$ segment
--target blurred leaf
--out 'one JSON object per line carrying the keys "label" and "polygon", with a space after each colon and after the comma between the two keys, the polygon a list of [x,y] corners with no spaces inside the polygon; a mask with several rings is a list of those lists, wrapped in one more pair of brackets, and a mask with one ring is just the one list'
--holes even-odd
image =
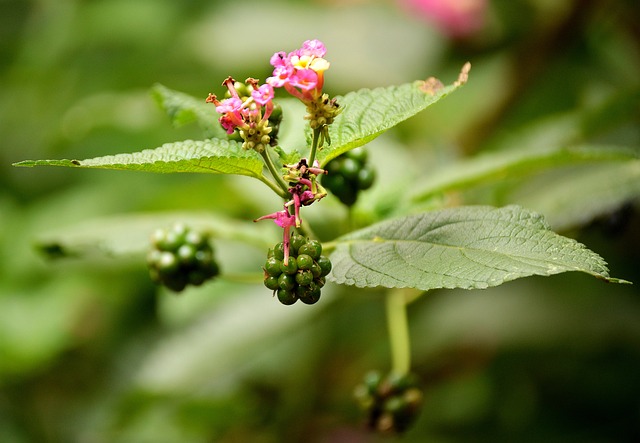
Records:
{"label": "blurred leaf", "polygon": [[90,220],[71,226],[45,233],[36,240],[36,247],[51,258],[91,256],[107,256],[116,257],[144,253],[149,247],[149,238],[155,229],[167,227],[177,222],[182,222],[193,228],[207,233],[214,239],[225,239],[268,248],[270,236],[265,234],[266,225],[257,225],[224,218],[220,215],[209,213],[167,212],[169,213],[137,214],[107,217]]}
{"label": "blurred leaf", "polygon": [[205,103],[205,98],[199,99],[188,94],[172,90],[160,84],[156,84],[152,89],[152,95],[160,106],[168,115],[174,125],[179,126],[194,122],[199,124],[208,138],[212,138],[227,139],[227,134],[218,121],[220,115],[215,111],[215,106],[209,103]]}
{"label": "blurred leaf", "polygon": [[509,195],[508,199],[533,209],[543,214],[552,227],[558,231],[585,224],[600,215],[614,211],[628,201],[640,198],[640,159],[621,163],[617,162],[564,169],[552,174],[546,174],[516,189]]}
{"label": "blurred leaf", "polygon": [[365,287],[409,287],[424,290],[443,288],[481,289],[499,285],[510,280],[533,275],[551,275],[569,271],[581,271],[610,282],[623,282],[610,278],[604,260],[581,244],[550,231],[541,216],[516,206],[511,206],[499,209],[483,206],[445,209],[387,221],[339,238],[331,258],[334,267],[330,278],[337,283]]}
{"label": "blurred leaf", "polygon": [[148,149],[134,153],[126,153],[106,156],[83,160],[46,160],[24,161],[14,164],[14,166],[58,166],[126,170],[137,170],[149,172],[166,173],[189,172],[244,175],[261,179],[262,175],[263,161],[255,151],[243,150],[240,143],[219,139],[198,141],[188,140],[166,144],[154,149]]}
{"label": "blurred leaf", "polygon": [[418,81],[398,86],[394,86],[372,90],[364,89],[350,93],[336,99],[342,110],[329,129],[331,143],[318,151],[317,158],[322,166],[334,158],[347,151],[366,144],[387,130],[420,112],[460,87],[465,82],[459,81],[446,87],[434,79],[425,81]]}
{"label": "blurred leaf", "polygon": [[459,162],[433,172],[424,182],[417,186],[414,191],[413,200],[418,202],[427,200],[440,193],[454,190],[465,189],[480,185],[496,182],[509,178],[520,177],[553,168],[573,164],[605,162],[618,162],[638,158],[638,152],[629,148],[609,146],[576,146],[568,147],[538,148],[522,150],[515,149],[507,151],[494,152],[480,155],[471,159]]}

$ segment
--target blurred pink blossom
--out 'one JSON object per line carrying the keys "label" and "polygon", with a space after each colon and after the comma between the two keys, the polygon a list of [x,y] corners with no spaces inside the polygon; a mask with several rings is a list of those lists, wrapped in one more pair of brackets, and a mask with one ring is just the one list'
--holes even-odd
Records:
{"label": "blurred pink blossom", "polygon": [[485,21],[485,16],[488,4],[488,0],[398,0],[401,5],[410,11],[433,23],[444,33],[450,36],[459,38],[469,36],[482,28]]}

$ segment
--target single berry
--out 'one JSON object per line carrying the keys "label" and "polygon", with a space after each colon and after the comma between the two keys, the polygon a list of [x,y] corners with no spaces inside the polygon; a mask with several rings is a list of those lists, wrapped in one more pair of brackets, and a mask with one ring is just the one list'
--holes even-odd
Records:
{"label": "single berry", "polygon": [[313,258],[309,255],[305,254],[299,254],[296,260],[298,269],[305,270],[310,270],[314,262]]}
{"label": "single berry", "polygon": [[292,275],[296,273],[298,269],[297,260],[293,259],[290,258],[286,265],[283,260],[280,264],[280,268],[283,273]]}
{"label": "single berry", "polygon": [[299,297],[302,302],[309,305],[314,304],[320,299],[321,293],[321,288],[314,284],[312,281],[311,284],[305,288],[302,295]]}
{"label": "single berry", "polygon": [[295,303],[298,299],[298,298],[294,292],[290,290],[278,289],[277,294],[278,299],[282,304],[287,305],[291,305]]}
{"label": "single berry", "polygon": [[274,276],[269,276],[264,279],[264,284],[268,289],[272,290],[276,290],[280,289],[279,281],[278,277]]}
{"label": "single berry", "polygon": [[274,257],[271,257],[267,259],[267,260],[264,268],[267,274],[271,276],[279,276],[282,272],[281,268],[280,267],[282,262]]}
{"label": "single berry", "polygon": [[281,242],[275,245],[273,252],[273,256],[279,260],[284,260],[284,243]]}
{"label": "single berry", "polygon": [[325,256],[321,256],[317,259],[317,263],[321,270],[320,275],[324,277],[325,276],[329,274],[332,268],[332,264],[329,258]]}
{"label": "single berry", "polygon": [[279,287],[284,290],[286,290],[291,291],[295,289],[296,285],[295,276],[290,274],[282,273],[278,278]]}
{"label": "single berry", "polygon": [[301,286],[307,286],[312,282],[314,278],[312,273],[310,272],[312,271],[301,271],[295,275],[296,283]]}

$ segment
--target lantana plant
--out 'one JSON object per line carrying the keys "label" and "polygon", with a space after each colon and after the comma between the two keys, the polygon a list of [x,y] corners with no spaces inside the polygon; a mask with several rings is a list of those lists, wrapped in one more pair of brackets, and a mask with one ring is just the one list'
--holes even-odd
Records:
{"label": "lantana plant", "polygon": [[[410,349],[406,310],[409,303],[431,290],[445,288],[482,289],[531,275],[547,276],[568,271],[581,271],[608,282],[625,282],[611,277],[603,259],[580,243],[552,232],[541,215],[520,207],[459,206],[426,211],[418,209],[433,189],[433,183],[417,184],[399,198],[395,210],[388,211],[378,221],[332,238],[318,239],[303,213],[306,206],[321,206],[332,193],[351,209],[360,192],[372,186],[375,176],[367,160],[367,144],[381,134],[461,88],[468,80],[470,65],[464,64],[457,79],[447,86],[434,77],[397,86],[359,90],[340,97],[331,97],[324,92],[325,77],[330,67],[323,42],[309,39],[293,52],[277,52],[269,59],[274,71],[264,82],[250,77],[241,83],[229,76],[223,82],[227,96],[220,98],[213,94],[198,99],[157,85],[154,92],[170,116],[197,120],[205,129],[207,139],[169,143],[154,149],[82,160],[40,160],[19,162],[18,166],[42,165],[178,173],[234,174],[259,180],[273,192],[273,212],[255,217],[255,222],[270,220],[282,229],[282,236],[267,249],[264,267],[255,270],[263,284],[284,306],[300,301],[310,305],[319,301],[324,284],[347,285],[356,288],[388,288],[387,305],[392,362],[388,373],[370,372],[355,393],[366,413],[369,427],[384,432],[401,432],[407,429],[418,414],[423,399],[418,380],[411,374]],[[214,229],[199,233],[179,224],[171,229],[153,231],[149,261],[154,279],[176,291],[234,272],[216,264],[209,241],[225,235]],[[281,147],[277,136],[286,108],[277,105],[276,93],[279,89],[298,100],[307,108],[304,116],[286,115],[287,119],[305,118],[307,146],[300,153],[297,146]],[[252,236],[237,236],[236,240],[252,242]]]}

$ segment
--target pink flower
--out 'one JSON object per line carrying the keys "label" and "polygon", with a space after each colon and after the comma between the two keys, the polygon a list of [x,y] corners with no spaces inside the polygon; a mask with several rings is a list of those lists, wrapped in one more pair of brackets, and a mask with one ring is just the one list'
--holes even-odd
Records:
{"label": "pink flower", "polygon": [[268,84],[261,85],[257,90],[253,90],[251,94],[255,102],[263,106],[270,102],[274,97],[274,91],[272,86]]}
{"label": "pink flower", "polygon": [[267,219],[273,219],[276,224],[284,229],[283,234],[284,257],[283,261],[285,265],[288,265],[289,253],[290,235],[290,231],[291,227],[296,225],[296,216],[289,214],[289,210],[285,209],[278,212],[263,216],[253,221],[255,222]]}
{"label": "pink flower", "polygon": [[274,69],[271,77],[267,78],[266,82],[273,87],[283,87],[291,94],[304,102],[316,101],[321,95],[324,81],[324,73],[331,64],[323,58],[326,52],[324,44],[318,40],[308,40],[303,43],[301,48],[293,51],[288,54],[277,52],[271,57],[270,62]]}
{"label": "pink flower", "polygon": [[468,36],[478,31],[484,25],[485,15],[487,8],[487,0],[398,0],[402,5],[408,8],[411,12],[420,16],[432,22],[441,29],[441,31],[453,37],[463,37]]}
{"label": "pink flower", "polygon": [[275,223],[279,226],[284,228],[294,226],[295,224],[295,216],[290,214],[285,208],[285,210],[266,215],[254,220],[255,222],[267,219],[273,219]]}
{"label": "pink flower", "polygon": [[235,81],[229,76],[222,84],[227,87],[231,96],[221,101],[213,94],[209,94],[206,100],[207,103],[212,103],[216,105],[216,111],[221,114],[219,121],[228,134],[232,134],[237,129],[246,131],[252,127],[259,126],[260,123],[267,122],[274,108],[273,100],[274,96],[273,86],[266,84],[259,86],[257,79],[250,78],[245,81],[251,89],[251,98],[241,99],[234,85]]}
{"label": "pink flower", "polygon": [[307,55],[322,58],[326,53],[326,49],[324,45],[321,41],[316,39],[312,40],[308,40],[303,43],[301,48],[299,51],[301,55]]}

